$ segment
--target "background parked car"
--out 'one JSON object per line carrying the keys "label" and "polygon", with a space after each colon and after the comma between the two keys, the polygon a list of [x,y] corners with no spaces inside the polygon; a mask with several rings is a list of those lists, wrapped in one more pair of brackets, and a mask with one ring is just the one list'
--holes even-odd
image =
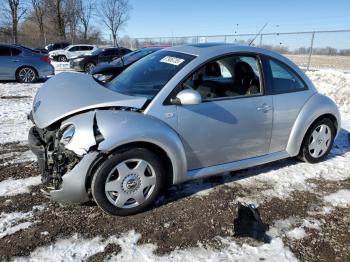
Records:
{"label": "background parked car", "polygon": [[70,60],[70,67],[76,70],[77,71],[84,71],[88,73],[98,64],[104,62],[111,62],[112,60],[131,52],[131,50],[124,48],[105,48],[101,49],[98,49],[88,55],[85,55],[79,56]]}
{"label": "background parked car", "polygon": [[92,75],[100,81],[104,82],[108,82],[110,81],[118,75],[129,66],[140,59],[150,54],[159,50],[163,49],[163,47],[150,47],[148,48],[143,48],[127,54],[121,57],[114,60],[110,63],[102,63],[93,68],[90,72]]}
{"label": "background parked car", "polygon": [[54,74],[54,68],[51,64],[50,60],[47,56],[37,53],[33,50],[25,47],[16,45],[0,44],[0,80],[16,80],[20,82],[30,83],[35,81],[40,78],[44,78]]}
{"label": "background parked car", "polygon": [[70,45],[70,43],[66,42],[59,42],[57,43],[50,44],[46,46],[45,45],[45,49],[47,49],[50,53],[50,51],[59,50],[63,49]]}
{"label": "background parked car", "polygon": [[93,45],[70,45],[66,47],[66,48],[49,52],[49,56],[54,60],[56,60],[62,62],[66,62],[70,59],[78,56],[86,54],[90,54],[97,49],[97,46]]}
{"label": "background parked car", "polygon": [[36,53],[45,54],[43,55],[48,55],[49,51],[47,49],[43,48],[34,48],[33,51],[35,51]]}

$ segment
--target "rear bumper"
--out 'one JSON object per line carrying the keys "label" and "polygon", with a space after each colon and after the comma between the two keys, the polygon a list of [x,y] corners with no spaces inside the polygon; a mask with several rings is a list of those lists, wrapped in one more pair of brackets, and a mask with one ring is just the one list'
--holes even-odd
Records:
{"label": "rear bumper", "polygon": [[45,78],[49,76],[51,76],[55,74],[55,68],[50,64],[48,63],[42,66],[38,69],[38,77],[41,78]]}

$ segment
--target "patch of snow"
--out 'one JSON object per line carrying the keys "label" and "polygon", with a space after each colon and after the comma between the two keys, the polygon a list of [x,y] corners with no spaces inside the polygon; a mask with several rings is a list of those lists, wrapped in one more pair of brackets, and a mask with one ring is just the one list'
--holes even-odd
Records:
{"label": "patch of snow", "polygon": [[340,71],[331,69],[326,70],[322,70],[312,71],[305,72],[313,82],[317,88],[319,92],[324,94],[332,98],[337,104],[342,111],[346,112],[350,112],[350,75]]}
{"label": "patch of snow", "polygon": [[12,83],[2,83],[0,86],[0,97],[4,97],[10,96],[15,98],[13,99],[0,99],[0,117],[1,121],[0,130],[0,144],[5,143],[19,141],[23,141],[27,140],[28,132],[31,125],[30,121],[27,120],[27,115],[31,109],[33,98],[37,90],[42,84],[34,84]]}
{"label": "patch of snow", "polygon": [[320,227],[322,223],[320,221],[313,218],[308,218],[302,219],[295,217],[291,217],[287,219],[279,220],[275,221],[267,233],[267,235],[268,235],[275,238],[279,237],[283,237],[285,236],[291,239],[296,239],[298,240],[303,238],[307,235],[305,231],[306,228],[319,230],[322,228]]}
{"label": "patch of snow", "polygon": [[0,238],[13,234],[18,231],[29,227],[33,224],[37,222],[38,221],[31,221],[35,212],[40,212],[44,210],[46,208],[43,206],[33,206],[32,210],[28,212],[22,212],[4,213],[4,212],[0,214]]}
{"label": "patch of snow", "polygon": [[10,164],[19,163],[36,161],[37,160],[35,155],[31,152],[33,151],[27,150],[29,151],[21,152],[14,152],[2,154],[0,152],[0,160],[3,160],[4,162],[3,164],[0,164],[0,166],[3,165],[2,166]]}
{"label": "patch of snow", "polygon": [[301,226],[305,228],[315,229],[317,230],[321,230],[321,227],[320,227],[322,223],[318,220],[311,218],[307,218],[309,219],[303,219],[303,224]]}
{"label": "patch of snow", "polygon": [[41,178],[40,176],[36,176],[34,177],[30,177],[22,179],[17,179],[9,178],[6,180],[0,182],[0,197],[7,196],[13,196],[18,194],[29,193],[32,186],[35,186],[41,183]]}
{"label": "patch of snow", "polygon": [[231,238],[220,238],[225,247],[220,250],[215,250],[210,248],[206,249],[199,245],[198,247],[182,250],[178,249],[165,256],[159,256],[154,254],[156,246],[152,244],[136,245],[141,236],[133,231],[131,231],[118,238],[113,236],[104,241],[98,237],[91,239],[79,239],[77,235],[73,236],[72,238],[59,240],[55,243],[47,247],[40,247],[35,250],[27,257],[15,258],[14,261],[81,261],[96,253],[103,251],[105,247],[108,243],[113,243],[121,246],[121,252],[111,257],[108,261],[131,261],[135,262],[142,261],[172,261],[176,262],[197,261],[257,261],[261,260],[272,261],[298,261],[289,249],[285,247],[280,238],[273,239],[270,244],[263,244],[259,246],[251,246],[246,244],[240,245],[236,244]]}
{"label": "patch of snow", "polygon": [[335,207],[340,207],[345,208],[349,206],[350,206],[350,190],[345,189],[343,190],[339,190],[338,192],[325,196],[324,199],[325,202],[330,204]]}
{"label": "patch of snow", "polygon": [[286,235],[288,238],[293,239],[299,240],[305,237],[306,235],[306,233],[304,229],[300,227],[296,228],[295,228],[287,232]]}
{"label": "patch of snow", "polygon": [[101,238],[97,237],[89,240],[87,239],[79,239],[78,235],[74,235],[74,236],[68,239],[62,239],[51,245],[46,247],[40,247],[36,249],[31,253],[29,257],[18,257],[13,259],[13,261],[76,261],[84,261],[90,256],[103,251],[107,243],[102,241]]}

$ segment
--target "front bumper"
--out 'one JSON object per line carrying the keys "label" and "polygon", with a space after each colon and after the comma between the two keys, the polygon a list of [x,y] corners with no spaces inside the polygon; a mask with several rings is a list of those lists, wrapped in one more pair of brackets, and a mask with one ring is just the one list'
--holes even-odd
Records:
{"label": "front bumper", "polygon": [[[59,188],[54,189],[53,187],[49,187],[45,190],[50,199],[60,202],[71,203],[83,203],[89,201],[89,197],[86,186],[86,179],[89,169],[93,162],[98,156],[98,152],[92,152],[83,156],[79,162],[70,170],[65,173],[61,178],[61,182]],[[30,150],[37,156],[38,162],[39,167],[42,173],[42,181],[45,185],[52,178],[48,171],[48,154],[45,145],[41,139],[39,134],[35,127],[32,127],[29,132],[28,138]]]}
{"label": "front bumper", "polygon": [[70,60],[70,68],[75,70],[76,71],[84,71],[84,69],[81,65],[80,62],[82,61],[77,62],[73,60]]}
{"label": "front bumper", "polygon": [[93,153],[86,154],[78,164],[69,172],[65,174],[62,178],[62,185],[61,189],[57,190],[53,190],[49,192],[50,199],[60,202],[69,203],[81,203],[88,202],[90,199],[86,189],[86,176],[91,165],[96,158],[97,158],[98,154],[97,152],[91,152]]}

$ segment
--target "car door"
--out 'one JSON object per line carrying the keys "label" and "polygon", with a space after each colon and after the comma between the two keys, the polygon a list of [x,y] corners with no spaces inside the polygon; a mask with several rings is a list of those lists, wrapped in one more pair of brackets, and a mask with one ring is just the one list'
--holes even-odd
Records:
{"label": "car door", "polygon": [[272,96],[265,95],[264,82],[261,72],[261,64],[259,58],[251,55],[232,55],[206,64],[189,77],[183,84],[183,88],[191,88],[198,91],[202,97],[202,103],[195,105],[177,106],[178,124],[178,132],[183,142],[185,148],[189,170],[217,165],[268,154],[271,136],[272,122]]}
{"label": "car door", "polygon": [[90,54],[93,48],[92,46],[80,46],[78,53],[79,51],[79,55]]}
{"label": "car door", "polygon": [[78,55],[79,53],[79,48],[81,47],[77,46],[74,46],[70,48],[67,50],[67,58],[69,59]]}
{"label": "car door", "polygon": [[11,55],[11,49],[9,46],[1,45],[0,46],[0,79],[5,80],[11,80],[15,79],[15,72],[17,67],[16,66],[17,62],[13,60],[15,60]]}
{"label": "car door", "polygon": [[107,49],[98,56],[98,63],[107,62],[108,62],[112,61],[114,56],[115,56],[115,50],[113,49]]}
{"label": "car door", "polygon": [[273,98],[274,110],[272,135],[270,148],[270,152],[276,152],[285,150],[287,145],[292,128],[303,106],[314,92],[314,91],[307,88],[308,87],[292,68],[280,61],[269,57],[265,57],[264,60],[269,91]]}

